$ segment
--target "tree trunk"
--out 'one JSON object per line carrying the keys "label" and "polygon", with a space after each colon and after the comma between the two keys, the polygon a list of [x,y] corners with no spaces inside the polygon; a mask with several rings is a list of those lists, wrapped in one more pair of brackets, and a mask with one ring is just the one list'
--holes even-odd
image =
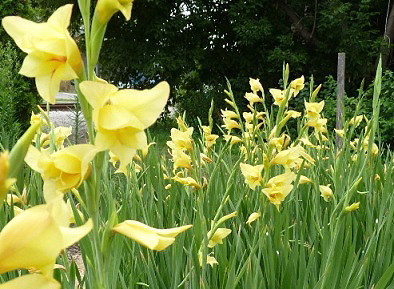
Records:
{"label": "tree trunk", "polygon": [[382,59],[382,69],[386,68],[389,63],[390,56],[392,48],[392,46],[394,42],[394,3],[391,8],[390,12],[385,29],[384,38],[384,44],[381,49]]}

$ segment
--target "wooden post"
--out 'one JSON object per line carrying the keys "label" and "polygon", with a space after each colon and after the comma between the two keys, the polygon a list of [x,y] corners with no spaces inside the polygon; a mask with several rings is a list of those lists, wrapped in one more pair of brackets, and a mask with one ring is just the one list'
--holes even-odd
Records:
{"label": "wooden post", "polygon": [[[336,129],[343,129],[343,111],[344,103],[345,81],[345,53],[338,53],[337,79],[337,91],[336,112]],[[342,145],[342,139],[337,135],[336,134],[337,145],[337,149],[341,149]]]}

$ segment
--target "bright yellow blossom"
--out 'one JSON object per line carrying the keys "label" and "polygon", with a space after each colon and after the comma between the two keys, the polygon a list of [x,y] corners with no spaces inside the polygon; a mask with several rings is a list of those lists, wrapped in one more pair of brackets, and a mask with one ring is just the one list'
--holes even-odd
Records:
{"label": "bright yellow blossom", "polygon": [[285,97],[285,92],[283,90],[277,89],[270,89],[269,91],[274,98],[274,101],[275,99],[274,105],[276,105],[280,106],[283,101]]}
{"label": "bright yellow blossom", "polygon": [[25,158],[25,162],[34,170],[40,173],[44,181],[44,197],[47,202],[56,197],[58,192],[65,192],[73,188],[77,188],[88,176],[90,172],[90,162],[94,157],[97,151],[93,145],[87,144],[81,144],[77,145],[71,146],[51,154],[46,151],[40,151],[31,145]]}
{"label": "bright yellow blossom", "polygon": [[251,225],[250,224],[256,220],[261,217],[261,213],[259,212],[255,212],[251,214],[246,222],[246,224],[248,224],[251,228]]}
{"label": "bright yellow blossom", "polygon": [[78,241],[88,233],[92,228],[93,224],[90,219],[82,226],[74,228],[69,228],[69,221],[70,213],[69,209],[60,196],[46,204],[36,206],[26,210],[15,217],[4,227],[0,234],[0,273],[4,273],[10,271],[22,268],[39,270],[45,277],[51,279],[56,259],[60,251],[68,247]]}
{"label": "bright yellow blossom", "polygon": [[196,180],[191,177],[182,178],[177,175],[172,178],[173,180],[182,184],[186,186],[190,186],[195,188],[197,189],[201,188],[201,186]]}
{"label": "bright yellow blossom", "polygon": [[118,156],[122,167],[127,165],[137,149],[143,149],[147,147],[147,139],[144,130],[154,123],[166,105],[170,91],[170,88],[167,82],[161,82],[151,89],[142,90],[128,89],[119,90],[116,86],[109,84],[91,81],[85,81],[80,84],[80,89],[93,108],[93,118],[97,132],[95,140],[95,145],[101,150],[110,149],[114,154]]}
{"label": "bright yellow blossom", "polygon": [[[218,244],[223,244],[223,242],[222,240],[228,236],[231,232],[232,231],[231,229],[223,228],[218,228],[212,236],[210,240],[209,239],[208,247],[211,248]],[[209,230],[208,235],[210,235],[211,231],[210,232]]]}
{"label": "bright yellow blossom", "polygon": [[319,189],[321,193],[321,195],[327,203],[329,200],[333,195],[333,193],[330,187],[330,185],[324,186],[326,185],[319,185]]}
{"label": "bright yellow blossom", "polygon": [[189,127],[186,131],[181,131],[175,128],[171,128],[171,139],[174,145],[173,147],[176,149],[192,151],[192,146],[193,142],[192,135],[193,131],[193,127]]}
{"label": "bright yellow blossom", "polygon": [[258,78],[257,79],[249,78],[249,82],[251,89],[255,95],[256,93],[257,95],[257,91],[259,91],[263,92],[263,88]]}
{"label": "bright yellow blossom", "polygon": [[346,211],[344,212],[351,212],[356,210],[359,209],[360,202],[355,202],[357,203],[354,203],[348,206],[346,206],[344,210]]}
{"label": "bright yellow blossom", "polygon": [[[54,139],[55,146],[57,150],[64,148],[64,140],[71,135],[72,127],[64,127],[61,126],[54,128],[54,135],[55,141]],[[40,137],[41,148],[42,147],[44,148],[50,145],[51,133],[42,133]]]}
{"label": "bright yellow blossom", "polygon": [[237,128],[239,129],[240,127],[239,123],[232,119],[227,118],[223,118],[224,125],[221,126],[225,128],[226,128],[228,132],[229,133],[230,133],[232,129]]}
{"label": "bright yellow blossom", "polygon": [[229,110],[225,109],[227,110],[223,110],[221,109],[222,118],[230,118],[228,119],[234,118],[238,118],[238,116],[236,112]]}
{"label": "bright yellow blossom", "polygon": [[230,141],[230,144],[233,145],[233,144],[242,142],[242,139],[236,136],[232,135],[225,135],[223,136],[226,142],[229,141]]}
{"label": "bright yellow blossom", "polygon": [[297,96],[300,90],[301,91],[304,87],[304,76],[302,75],[301,77],[296,79],[292,81],[291,80],[290,86],[294,93],[294,96]]}
{"label": "bright yellow blossom", "polygon": [[131,12],[133,3],[133,0],[98,0],[96,8],[97,14],[101,23],[107,23],[113,15],[114,14],[119,11],[123,14],[127,21],[130,20],[131,16]]}
{"label": "bright yellow blossom", "polygon": [[301,162],[300,157],[301,156],[311,163],[314,164],[314,159],[307,153],[306,152],[302,146],[298,145],[282,151],[277,154],[271,162],[273,164],[278,164],[282,165],[287,169],[289,169],[297,166],[297,161]]}
{"label": "bright yellow blossom", "polygon": [[[315,121],[319,118],[320,118],[320,114],[324,107],[324,100],[320,101],[322,102],[317,103],[315,102],[311,103],[305,102],[306,112],[307,112],[307,116],[310,120]],[[312,126],[314,125],[309,125]]]}
{"label": "bright yellow blossom", "polygon": [[241,172],[245,178],[245,181],[252,190],[254,190],[256,186],[261,186],[262,181],[262,177],[261,172],[264,166],[263,165],[259,165],[253,166],[248,164],[242,163],[240,163]]}
{"label": "bright yellow blossom", "polygon": [[41,274],[27,274],[16,278],[12,280],[2,284],[0,284],[0,289],[20,289],[25,288],[46,289],[59,289],[61,288],[61,284],[59,282],[52,278],[48,278],[44,276]]}
{"label": "bright yellow blossom", "polygon": [[254,103],[259,102],[263,102],[262,98],[260,98],[257,94],[253,93],[245,93],[244,97],[248,100],[250,105],[253,106]]}
{"label": "bright yellow blossom", "polygon": [[152,250],[161,251],[165,249],[169,246],[175,241],[175,237],[179,234],[191,228],[193,225],[188,225],[167,229],[157,229],[149,226],[140,222],[133,220],[127,220],[113,227],[113,231],[122,234],[144,246]]}
{"label": "bright yellow blossom", "polygon": [[[214,266],[212,265],[217,265],[218,263],[215,257],[208,255],[207,256],[207,264],[208,264],[212,267]],[[202,266],[202,254],[200,250],[198,254],[199,262],[200,266]]]}
{"label": "bright yellow blossom", "polygon": [[9,164],[9,153],[10,152],[7,151],[0,153],[0,202],[3,200],[10,186],[15,183],[16,179],[12,178],[8,178]]}
{"label": "bright yellow blossom", "polygon": [[295,174],[289,171],[289,172],[279,175],[278,175],[274,177],[269,180],[266,186],[262,191],[268,198],[270,202],[276,206],[279,210],[279,206],[281,203],[292,190],[294,185],[290,184],[295,180],[296,176]]}
{"label": "bright yellow blossom", "polygon": [[77,78],[82,70],[82,59],[78,47],[67,30],[70,20],[73,5],[68,4],[57,9],[50,17],[46,23],[36,23],[22,18],[18,16],[8,16],[3,18],[2,23],[5,30],[14,40],[21,50],[28,54],[25,58],[19,73],[28,77],[34,77],[35,79],[38,92],[43,99],[51,103],[55,103],[55,96],[59,90],[60,82]]}

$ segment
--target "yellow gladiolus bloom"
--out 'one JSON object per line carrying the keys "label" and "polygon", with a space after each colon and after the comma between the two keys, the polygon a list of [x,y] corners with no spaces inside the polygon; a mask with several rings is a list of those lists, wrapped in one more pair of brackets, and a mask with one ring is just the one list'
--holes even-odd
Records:
{"label": "yellow gladiolus bloom", "polygon": [[[206,263],[210,265],[212,267],[214,266],[212,265],[217,265],[218,263],[215,257],[208,255],[207,256],[207,261]],[[202,254],[200,250],[198,254],[199,262],[200,266],[202,266]]]}
{"label": "yellow gladiolus bloom", "polygon": [[322,102],[316,103],[317,102],[311,103],[305,102],[306,111],[307,113],[307,117],[313,120],[317,120],[320,116],[320,114],[324,107],[324,100],[320,101]]}
{"label": "yellow gladiolus bloom", "polygon": [[279,206],[281,203],[292,190],[294,185],[290,184],[295,180],[296,176],[293,172],[288,172],[274,177],[269,180],[266,186],[262,191],[268,198],[270,202],[276,206],[279,210]]}
{"label": "yellow gladiolus bloom", "polygon": [[[231,229],[223,228],[218,228],[213,235],[209,241],[208,246],[210,248],[211,248],[218,244],[223,244],[223,242],[222,240],[228,236],[231,232],[232,231]],[[210,235],[211,231],[209,231],[208,233],[208,237]]]}
{"label": "yellow gladiolus bloom", "polygon": [[207,150],[208,149],[210,149],[216,142],[216,140],[219,136],[215,134],[211,134],[207,135],[204,135],[206,143]]}
{"label": "yellow gladiolus bloom", "polygon": [[[64,148],[64,140],[71,135],[72,129],[72,127],[64,127],[61,126],[54,128],[55,146],[57,150]],[[42,133],[40,137],[41,147],[45,148],[46,147],[50,145],[50,141],[51,133],[45,134],[47,133]]]}
{"label": "yellow gladiolus bloom", "polygon": [[262,98],[260,98],[257,94],[253,93],[245,93],[244,97],[248,100],[250,105],[253,106],[253,104],[257,102],[261,102],[261,103],[263,102]]}
{"label": "yellow gladiolus bloom", "polygon": [[324,185],[319,185],[319,189],[321,193],[321,195],[327,203],[329,200],[333,195],[333,193],[330,187],[329,188],[330,184],[326,186]]}
{"label": "yellow gladiolus bloom", "polygon": [[245,181],[252,190],[254,190],[256,186],[261,186],[262,181],[262,177],[261,172],[264,166],[263,165],[259,165],[253,166],[248,164],[242,163],[240,163],[241,172],[245,178]]}
{"label": "yellow gladiolus bloom", "polygon": [[144,246],[152,250],[161,251],[165,249],[169,246],[175,241],[175,237],[179,234],[191,228],[193,225],[187,225],[179,227],[167,229],[157,229],[149,226],[140,222],[133,220],[127,220],[113,227],[113,231],[122,234]]}
{"label": "yellow gladiolus bloom", "polygon": [[14,289],[18,288],[19,289],[23,288],[46,289],[59,289],[61,288],[61,284],[54,279],[52,278],[48,278],[44,276],[41,274],[28,274],[16,278],[12,280],[2,284],[0,284],[0,289]]}
{"label": "yellow gladiolus bloom", "polygon": [[251,214],[246,222],[246,224],[248,224],[251,228],[251,225],[250,224],[256,220],[261,217],[261,213],[259,212],[255,212]]}
{"label": "yellow gladiolus bloom", "polygon": [[257,95],[257,91],[259,91],[263,92],[263,88],[258,78],[257,79],[249,78],[249,82],[251,89],[255,95],[256,93]]}
{"label": "yellow gladiolus bloom", "polygon": [[114,14],[119,11],[123,14],[127,21],[130,20],[131,16],[131,12],[133,3],[133,0],[98,0],[96,10],[97,10],[97,14],[101,23],[107,23],[113,15]]}
{"label": "yellow gladiolus bloom", "polygon": [[187,128],[187,130],[183,131],[177,130],[179,129],[173,128],[171,130],[171,135],[172,143],[174,144],[174,148],[180,150],[185,150],[192,151],[192,147],[193,141],[192,137],[193,131],[193,127],[189,127],[191,128]]}
{"label": "yellow gladiolus bloom", "polygon": [[201,188],[201,186],[196,180],[191,177],[189,177],[183,178],[177,175],[172,178],[173,180],[182,184],[186,186],[190,186],[195,188],[197,189]]}
{"label": "yellow gladiolus bloom", "polygon": [[230,141],[230,144],[233,145],[233,144],[242,142],[242,139],[236,136],[230,135],[225,135],[223,136],[226,142],[229,141]]}
{"label": "yellow gladiolus bloom", "polygon": [[153,124],[159,116],[166,104],[170,93],[170,88],[167,82],[161,82],[151,89],[142,90],[128,89],[119,90],[116,86],[109,84],[91,81],[85,81],[80,84],[80,89],[93,108],[93,118],[97,132],[95,144],[100,150],[110,149],[111,152],[118,156],[121,168],[130,163],[131,156],[135,154],[136,149],[145,149],[147,146],[147,139],[144,130]]}
{"label": "yellow gladiolus bloom", "polygon": [[301,77],[296,79],[292,81],[291,80],[290,86],[294,93],[294,96],[297,96],[300,90],[301,91],[304,87],[304,76],[302,75]]}
{"label": "yellow gladiolus bloom", "polygon": [[356,210],[359,209],[360,202],[357,202],[350,205],[351,206],[346,206],[344,210],[346,211],[344,212],[348,212],[348,213]]}
{"label": "yellow gladiolus bloom", "polygon": [[31,145],[25,158],[25,162],[34,170],[40,173],[44,181],[44,197],[47,202],[54,198],[58,195],[58,192],[65,192],[73,188],[79,187],[83,181],[87,178],[90,172],[90,162],[98,151],[93,145],[87,144],[81,144],[77,145],[71,146],[51,154],[46,151],[40,151]]}
{"label": "yellow gladiolus bloom", "polygon": [[56,259],[60,252],[62,250],[73,244],[89,233],[93,226],[93,222],[89,219],[84,225],[74,228],[69,227],[70,210],[60,196],[46,204],[39,205],[24,211],[10,221],[3,229],[0,233],[0,273],[3,273],[21,268],[39,270],[46,278],[52,278],[52,274]]}
{"label": "yellow gladiolus bloom", "polygon": [[9,164],[9,153],[10,152],[7,151],[0,153],[0,202],[2,201],[6,194],[10,186],[15,183],[16,179],[12,178],[8,178]]}
{"label": "yellow gladiolus bloom", "polygon": [[19,73],[28,77],[34,77],[36,82],[37,89],[41,97],[45,100],[51,103],[55,103],[55,96],[59,90],[60,82],[77,78],[82,70],[82,59],[78,47],[67,30],[70,20],[73,5],[69,4],[57,9],[48,20],[46,23],[36,23],[17,16],[10,16],[3,18],[2,24],[7,33],[12,37],[21,50],[28,54],[25,59]]}
{"label": "yellow gladiolus bloom", "polygon": [[283,101],[285,97],[285,94],[283,90],[277,89],[270,89],[269,91],[274,98],[275,102],[274,101],[274,105],[276,105],[280,106]]}
{"label": "yellow gladiolus bloom", "polygon": [[314,164],[314,160],[304,149],[304,148],[299,145],[296,146],[282,151],[277,154],[271,162],[273,164],[278,164],[282,165],[287,169],[295,167],[297,167],[297,163],[301,162],[300,156],[301,156],[311,163]]}
{"label": "yellow gladiolus bloom", "polygon": [[231,119],[232,118],[238,118],[238,116],[236,112],[229,110],[225,109],[227,110],[222,110],[221,108],[222,118],[227,118]]}

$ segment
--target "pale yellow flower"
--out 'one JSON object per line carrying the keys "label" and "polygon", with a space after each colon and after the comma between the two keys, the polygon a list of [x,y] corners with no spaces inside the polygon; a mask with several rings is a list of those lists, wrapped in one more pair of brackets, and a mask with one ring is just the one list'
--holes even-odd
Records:
{"label": "pale yellow flower", "polygon": [[334,129],[335,133],[341,138],[345,137],[344,136],[344,130],[342,129]]}
{"label": "pale yellow flower", "polygon": [[299,145],[297,145],[297,146],[289,148],[289,149],[281,151],[272,159],[271,163],[274,164],[279,164],[284,166],[284,167],[289,169],[297,166],[297,162],[301,162],[300,156],[301,156],[311,163],[314,164],[314,160],[304,149],[304,148]]}
{"label": "pale yellow flower", "polygon": [[[216,258],[210,255],[207,255],[207,264],[208,264],[212,267],[214,266],[212,265],[217,265],[218,263],[216,259],[214,259]],[[200,250],[198,254],[199,262],[200,266],[202,266],[202,254]]]}
{"label": "pale yellow flower", "polygon": [[312,182],[312,180],[307,177],[303,175],[301,175],[299,180],[299,184],[313,183]]}
{"label": "pale yellow flower", "polygon": [[232,129],[237,128],[239,129],[240,127],[239,123],[232,119],[227,118],[223,118],[224,125],[221,126],[227,129],[225,130],[227,130],[229,134],[230,133]]}
{"label": "pale yellow flower", "polygon": [[250,224],[256,220],[261,217],[261,213],[259,212],[255,212],[251,214],[246,222],[246,224],[248,224],[251,228],[251,225]]}
{"label": "pale yellow flower", "polygon": [[330,184],[326,186],[324,185],[319,185],[319,189],[321,193],[321,195],[327,203],[329,200],[333,195],[333,193],[330,187],[329,188]]}
{"label": "pale yellow flower", "polygon": [[118,156],[122,167],[127,165],[137,149],[143,149],[147,148],[147,139],[144,130],[153,124],[163,110],[167,102],[170,91],[170,88],[167,82],[161,82],[151,89],[142,90],[128,89],[119,90],[114,85],[90,81],[85,81],[80,84],[80,89],[93,108],[93,118],[97,132],[95,140],[95,145],[101,150],[108,149]]}
{"label": "pale yellow flower", "polygon": [[281,203],[292,190],[294,185],[290,184],[296,179],[296,175],[290,171],[288,172],[274,177],[269,180],[266,186],[262,191],[268,198],[270,202],[276,206],[279,210],[279,206]]}
{"label": "pale yellow flower", "polygon": [[68,4],[57,9],[50,17],[46,23],[36,23],[22,18],[18,16],[8,16],[3,18],[2,24],[7,33],[12,37],[21,50],[28,54],[25,58],[19,73],[28,77],[34,77],[35,79],[38,92],[43,99],[51,103],[55,103],[55,97],[59,89],[61,80],[65,81],[77,78],[82,70],[82,59],[78,47],[67,30],[70,20],[73,5]]}
{"label": "pale yellow flower", "polygon": [[127,220],[113,227],[113,231],[122,234],[131,239],[148,248],[152,250],[161,251],[165,249],[169,246],[175,241],[175,237],[179,234],[191,228],[193,225],[186,225],[184,226],[166,229],[157,229],[149,226],[140,222],[133,220]]}
{"label": "pale yellow flower", "polygon": [[90,172],[90,162],[98,151],[93,145],[87,144],[81,144],[77,145],[71,146],[51,154],[46,151],[40,151],[31,145],[25,158],[25,162],[34,170],[40,173],[44,181],[44,197],[47,202],[54,198],[58,195],[58,191],[63,193],[73,188],[79,187],[83,181],[87,178]]}
{"label": "pale yellow flower", "polygon": [[292,81],[291,80],[290,86],[294,93],[294,96],[297,96],[300,90],[301,91],[304,87],[304,76],[302,75],[301,77],[296,79]]}
{"label": "pale yellow flower", "polygon": [[360,202],[357,202],[350,205],[351,206],[346,206],[344,210],[346,211],[344,212],[351,212],[356,210],[359,209]]}
{"label": "pale yellow flower", "polygon": [[210,149],[216,142],[216,140],[219,136],[215,134],[211,134],[207,135],[203,135],[205,136],[206,144],[207,149]]}
{"label": "pale yellow flower", "polygon": [[358,127],[363,119],[365,117],[362,115],[358,115],[358,116],[351,118],[349,122],[349,125],[355,125],[353,126]]}
{"label": "pale yellow flower", "polygon": [[253,106],[254,103],[259,102],[263,102],[262,98],[260,98],[257,94],[253,93],[245,93],[244,97],[248,100],[250,105]]}
{"label": "pale yellow flower", "polygon": [[[320,114],[322,111],[324,107],[324,100],[320,101],[322,102],[317,103],[315,102],[311,103],[305,102],[306,111],[307,113],[307,117],[312,120],[311,124],[319,118],[320,118]],[[314,125],[309,125],[312,126]]]}
{"label": "pale yellow flower", "polygon": [[191,157],[184,152],[180,150],[173,149],[171,154],[174,162],[174,170],[175,170],[180,167],[182,168],[186,168],[190,170],[192,168],[191,161]]}
{"label": "pale yellow flower", "polygon": [[[57,150],[64,148],[64,140],[71,135],[72,129],[72,127],[64,127],[60,126],[55,128],[54,129],[54,140],[55,146]],[[42,147],[44,148],[50,145],[51,133],[42,133],[40,137],[41,148]]]}
{"label": "pale yellow flower", "polygon": [[131,16],[131,12],[133,3],[133,0],[98,0],[96,8],[97,14],[99,19],[101,23],[107,23],[113,15],[114,14],[119,11],[123,14],[127,21],[130,20]]}
{"label": "pale yellow flower", "polygon": [[20,289],[24,288],[45,289],[59,289],[61,288],[61,284],[59,282],[52,278],[48,278],[44,276],[41,274],[26,274],[11,280],[12,281],[5,282],[7,283],[0,284],[0,289]]}
{"label": "pale yellow flower", "polygon": [[263,92],[263,88],[258,78],[257,79],[249,78],[249,81],[250,87],[254,94],[257,94],[257,91],[259,91]]}
{"label": "pale yellow flower", "polygon": [[245,178],[245,181],[252,190],[255,190],[256,185],[257,186],[261,186],[262,181],[262,177],[261,172],[264,166],[263,165],[259,165],[253,166],[248,164],[242,163],[240,163],[241,172]]}
{"label": "pale yellow flower", "polygon": [[230,135],[225,135],[223,136],[226,142],[229,141],[230,141],[230,144],[233,145],[233,144],[242,142],[242,139],[236,136]]}
{"label": "pale yellow flower", "polygon": [[172,178],[173,180],[182,184],[186,186],[190,186],[195,188],[197,189],[201,188],[201,186],[196,180],[191,177],[182,178],[177,175]]}
{"label": "pale yellow flower", "polygon": [[[227,237],[231,232],[232,231],[231,229],[223,228],[218,228],[212,236],[210,240],[209,239],[208,247],[211,248],[217,245],[218,244],[223,244],[223,239]],[[208,233],[208,237],[210,235],[211,231],[209,231]]]}
{"label": "pale yellow flower", "polygon": [[228,119],[234,118],[238,118],[238,116],[236,112],[229,110],[225,109],[227,110],[223,110],[221,109],[222,118],[230,118]]}
{"label": "pale yellow flower", "polygon": [[51,279],[54,266],[57,257],[61,251],[78,241],[88,233],[94,225],[90,219],[82,226],[74,228],[69,228],[69,223],[70,211],[60,195],[45,205],[39,205],[26,210],[15,217],[4,227],[0,234],[0,273],[4,273],[10,271],[22,268],[39,270],[45,277]]}
{"label": "pale yellow flower", "polygon": [[276,105],[280,106],[282,103],[285,97],[285,92],[283,90],[277,89],[270,89],[269,91],[275,100],[274,105]]}
{"label": "pale yellow flower", "polygon": [[171,128],[171,139],[173,144],[174,144],[173,148],[180,150],[185,150],[192,151],[193,139],[192,140],[193,127],[189,127],[186,131],[181,131],[175,128]]}
{"label": "pale yellow flower", "polygon": [[3,200],[10,186],[16,182],[16,178],[8,178],[9,164],[9,153],[10,152],[7,151],[0,153],[0,203]]}

